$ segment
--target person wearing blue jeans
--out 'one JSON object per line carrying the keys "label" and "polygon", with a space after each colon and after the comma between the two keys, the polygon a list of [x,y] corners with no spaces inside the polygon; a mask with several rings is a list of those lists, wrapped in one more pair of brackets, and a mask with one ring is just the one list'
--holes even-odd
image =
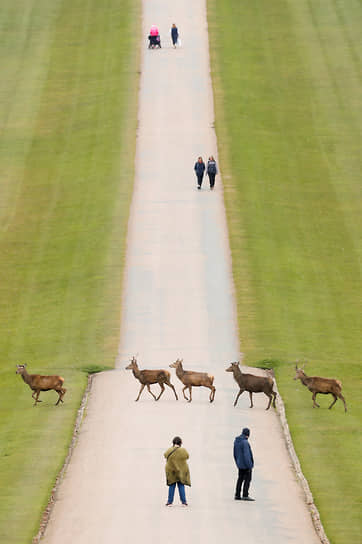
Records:
{"label": "person wearing blue jeans", "polygon": [[185,492],[185,485],[180,482],[175,482],[169,486],[168,497],[167,506],[169,506],[173,504],[175,490],[177,485],[181,502],[183,505],[187,505],[186,497]]}
{"label": "person wearing blue jeans", "polygon": [[177,485],[181,502],[183,506],[187,506],[185,491],[185,485],[191,486],[190,474],[187,462],[189,455],[186,449],[182,447],[182,441],[180,437],[176,436],[173,440],[172,445],[164,454],[166,461],[166,480],[169,487],[168,496],[166,506],[172,506],[174,498],[175,490]]}

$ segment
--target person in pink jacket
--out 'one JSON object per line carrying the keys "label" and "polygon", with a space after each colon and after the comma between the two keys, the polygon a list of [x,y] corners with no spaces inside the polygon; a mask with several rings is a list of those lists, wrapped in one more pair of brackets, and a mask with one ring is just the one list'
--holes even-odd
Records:
{"label": "person in pink jacket", "polygon": [[149,40],[149,48],[153,48],[157,47],[161,48],[161,42],[160,38],[159,31],[156,25],[152,25],[150,31],[148,38]]}

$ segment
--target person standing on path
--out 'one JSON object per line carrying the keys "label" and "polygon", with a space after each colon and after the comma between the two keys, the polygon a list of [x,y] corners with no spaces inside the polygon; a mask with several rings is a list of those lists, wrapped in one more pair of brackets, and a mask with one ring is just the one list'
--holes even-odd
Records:
{"label": "person standing on path", "polygon": [[215,160],[213,156],[210,156],[208,160],[207,167],[207,175],[209,176],[210,188],[212,190],[213,190],[215,183],[215,177],[218,172],[217,165]]}
{"label": "person standing on path", "polygon": [[195,162],[194,170],[195,170],[198,182],[198,188],[200,191],[202,183],[205,170],[205,164],[203,161],[202,157],[198,157],[198,159],[196,163]]}
{"label": "person standing on path", "polygon": [[166,459],[166,468],[165,466],[167,484],[169,487],[168,498],[166,506],[172,506],[173,502],[176,485],[177,484],[181,502],[183,506],[187,506],[187,503],[185,493],[185,485],[191,486],[190,474],[187,462],[189,455],[186,449],[182,447],[182,441],[180,437],[176,436],[173,440],[173,445],[163,454]]}
{"label": "person standing on path", "polygon": [[173,23],[171,29],[171,37],[174,49],[175,47],[176,49],[176,43],[177,45],[179,35],[178,32],[178,28],[177,28],[175,23]]}
{"label": "person standing on path", "polygon": [[[252,451],[248,439],[250,435],[250,431],[248,428],[244,428],[241,435],[235,438],[234,445],[234,456],[235,462],[238,468],[238,477],[235,494],[235,500],[255,501],[249,495],[249,489],[254,463]],[[243,492],[241,497],[241,489],[243,483]]]}

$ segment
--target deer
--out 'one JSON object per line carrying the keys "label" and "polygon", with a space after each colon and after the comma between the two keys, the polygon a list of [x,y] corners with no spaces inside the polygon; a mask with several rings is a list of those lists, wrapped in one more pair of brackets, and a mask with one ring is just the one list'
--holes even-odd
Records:
{"label": "deer", "polygon": [[234,407],[235,407],[241,394],[245,391],[249,391],[250,403],[250,408],[253,408],[252,394],[262,392],[270,399],[266,409],[268,411],[273,400],[273,407],[275,407],[276,393],[273,389],[274,383],[272,377],[266,377],[256,376],[251,374],[243,373],[240,368],[240,362],[232,362],[225,372],[232,372],[235,380],[238,384],[240,389],[234,402]]}
{"label": "deer", "polygon": [[[192,387],[199,387],[201,386],[209,388],[211,390],[209,398],[211,404],[214,400],[216,389],[213,384],[214,376],[205,372],[185,371],[182,364],[184,359],[177,359],[175,362],[170,364],[169,366],[176,369],[176,375],[185,386],[182,390],[184,398],[189,402],[193,401],[192,400]],[[186,397],[185,390],[188,389],[189,391],[190,398]]]}
{"label": "deer", "polygon": [[[125,368],[128,370],[132,370],[134,377],[140,381],[141,387],[138,395],[135,401],[138,401],[143,390],[145,385],[155,401],[159,400],[165,389],[164,384],[168,385],[173,391],[175,395],[176,400],[178,400],[178,397],[174,387],[170,380],[171,376],[170,371],[162,369],[154,370],[141,370],[139,369],[137,361],[135,357],[132,357],[130,364]],[[160,384],[161,391],[158,397],[154,395],[149,386],[156,383]]]}
{"label": "deer", "polygon": [[304,364],[302,368],[298,368],[297,363],[295,366],[296,372],[294,380],[300,379],[303,385],[304,385],[313,393],[312,397],[313,403],[313,408],[318,407],[319,409],[320,405],[316,401],[316,394],[330,394],[335,398],[329,407],[330,410],[336,402],[338,398],[341,399],[344,405],[345,412],[347,412],[347,408],[345,400],[341,392],[342,390],[342,385],[341,381],[334,379],[326,378],[315,376],[310,377],[305,374],[304,370]]}
{"label": "deer", "polygon": [[42,402],[39,397],[41,391],[46,391],[55,390],[59,396],[57,401],[55,405],[58,405],[60,402],[63,403],[63,397],[67,391],[63,386],[64,382],[64,378],[60,376],[56,375],[49,375],[29,374],[26,368],[27,364],[18,364],[17,367],[16,374],[20,374],[25,383],[33,390],[32,397],[35,401],[33,406],[35,407],[38,402]]}

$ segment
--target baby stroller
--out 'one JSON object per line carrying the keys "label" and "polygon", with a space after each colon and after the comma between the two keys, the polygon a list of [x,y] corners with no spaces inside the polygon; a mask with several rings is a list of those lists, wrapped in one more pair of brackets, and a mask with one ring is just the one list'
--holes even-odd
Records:
{"label": "baby stroller", "polygon": [[158,35],[150,35],[148,36],[149,42],[148,48],[157,48],[155,47],[161,48],[161,43],[160,36]]}

